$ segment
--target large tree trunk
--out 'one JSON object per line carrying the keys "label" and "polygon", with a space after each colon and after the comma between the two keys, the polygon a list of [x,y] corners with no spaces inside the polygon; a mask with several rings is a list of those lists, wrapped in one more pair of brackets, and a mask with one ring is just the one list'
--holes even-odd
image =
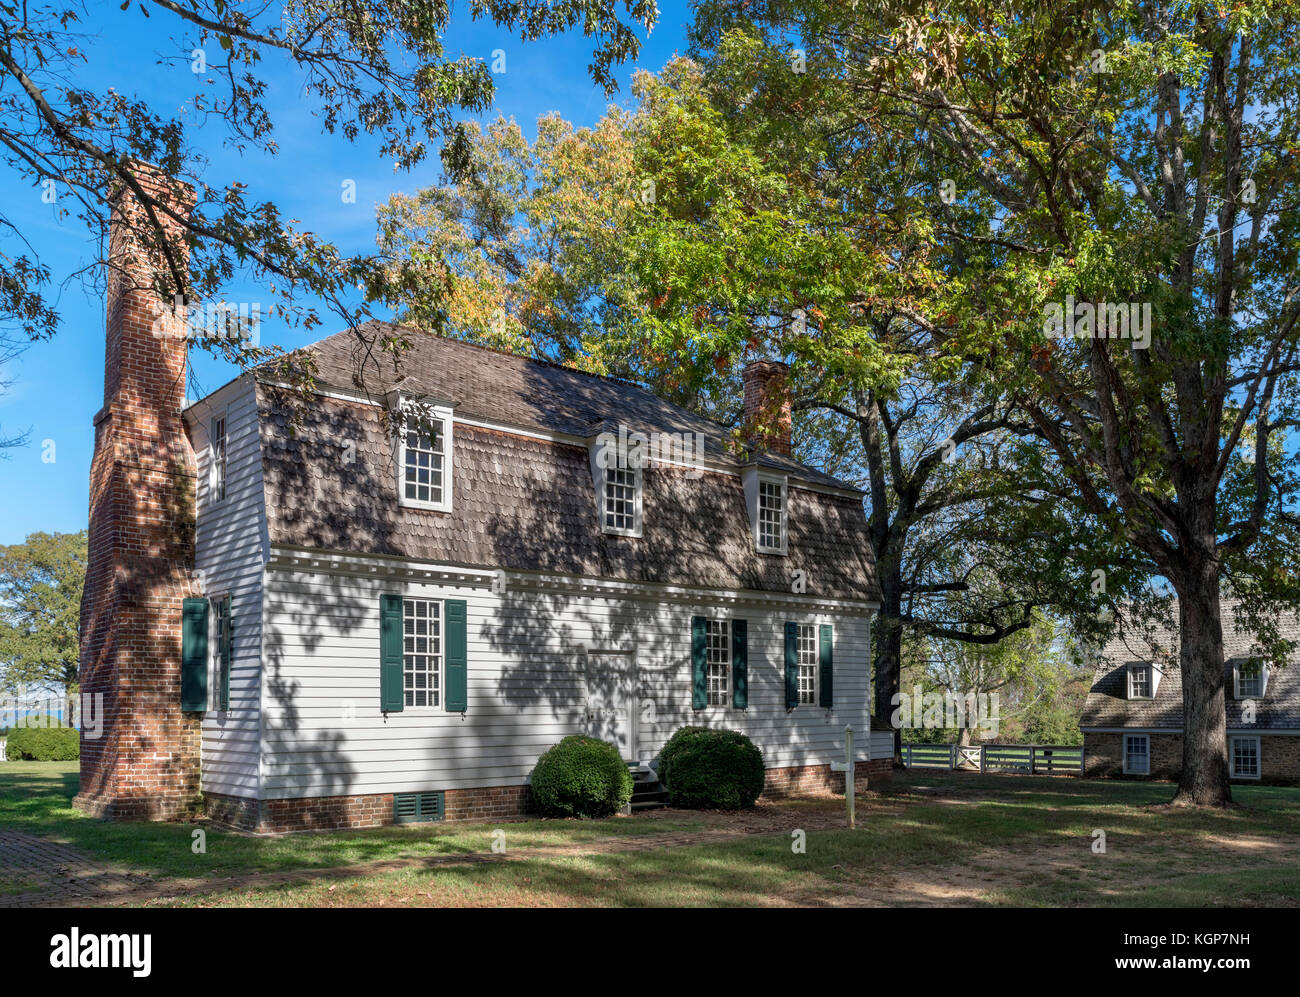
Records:
{"label": "large tree trunk", "polygon": [[[877,638],[873,651],[874,689],[875,699],[874,717],[889,722],[897,706],[894,696],[900,693],[901,673],[901,647],[902,629],[899,619],[901,612],[901,573],[898,568],[886,565],[880,571],[882,602],[877,621]],[[894,761],[897,768],[902,765],[901,731],[896,725],[893,730]]]}
{"label": "large tree trunk", "polygon": [[1179,598],[1180,628],[1180,658],[1184,709],[1182,769],[1173,805],[1227,806],[1231,804],[1226,732],[1223,641],[1217,568],[1209,564],[1194,566],[1185,578],[1175,580]]}

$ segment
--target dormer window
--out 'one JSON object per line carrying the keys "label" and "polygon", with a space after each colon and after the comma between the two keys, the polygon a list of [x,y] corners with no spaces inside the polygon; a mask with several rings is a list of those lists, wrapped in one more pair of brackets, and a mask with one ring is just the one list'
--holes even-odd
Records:
{"label": "dormer window", "polygon": [[452,451],[453,437],[451,409],[439,406],[417,410],[404,405],[399,408],[403,420],[397,448],[397,486],[401,505],[414,508],[448,512],[452,509]]}
{"label": "dormer window", "polygon": [[643,434],[603,432],[589,440],[589,452],[593,484],[595,488],[598,523],[603,533],[636,538],[642,536],[644,471],[645,455]]}
{"label": "dormer window", "polygon": [[743,469],[742,476],[755,548],[759,553],[786,555],[788,547],[788,484],[784,475],[759,469],[756,465]]}
{"label": "dormer window", "polygon": [[1128,671],[1128,699],[1151,699],[1154,695],[1154,689],[1152,667],[1149,662],[1134,662],[1129,664]]}
{"label": "dormer window", "polygon": [[608,467],[603,470],[604,484],[602,500],[602,527],[606,532],[635,535],[639,533],[639,521],[640,469]]}
{"label": "dormer window", "polygon": [[1253,699],[1262,698],[1265,692],[1267,679],[1267,669],[1260,661],[1234,661],[1234,699]]}
{"label": "dormer window", "polygon": [[785,485],[781,482],[760,480],[758,498],[758,547],[760,551],[785,552]]}

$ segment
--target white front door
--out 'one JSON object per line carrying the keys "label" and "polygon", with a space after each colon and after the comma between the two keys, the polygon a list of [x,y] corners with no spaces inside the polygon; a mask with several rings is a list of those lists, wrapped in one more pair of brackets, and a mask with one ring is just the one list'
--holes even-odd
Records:
{"label": "white front door", "polygon": [[637,741],[635,700],[636,676],[635,654],[631,651],[594,649],[587,652],[586,671],[586,687],[587,691],[586,714],[588,733],[592,736],[615,744],[626,761],[637,761],[636,752]]}

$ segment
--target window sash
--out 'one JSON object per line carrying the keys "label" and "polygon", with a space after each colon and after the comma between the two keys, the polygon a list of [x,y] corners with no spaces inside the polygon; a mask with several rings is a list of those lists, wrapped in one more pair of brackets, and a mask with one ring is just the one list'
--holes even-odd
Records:
{"label": "window sash", "polygon": [[405,709],[436,708],[441,706],[444,686],[443,675],[444,655],[442,601],[410,598],[403,600],[403,700]]}
{"label": "window sash", "polygon": [[1151,686],[1152,676],[1151,665],[1129,668],[1129,692],[1130,698],[1152,698]]}
{"label": "window sash", "polygon": [[210,477],[211,497],[214,502],[224,499],[226,491],[227,447],[226,421],[224,417],[213,419],[211,447],[212,464]]}
{"label": "window sash", "polygon": [[707,620],[706,625],[706,670],[707,706],[728,706],[731,701],[731,678],[732,664],[731,631],[730,620]]}
{"label": "window sash", "polygon": [[636,508],[639,483],[639,469],[611,466],[604,468],[602,502],[602,521],[604,529],[621,532],[635,532],[637,525]]}
{"label": "window sash", "polygon": [[1262,666],[1256,666],[1251,672],[1242,667],[1238,667],[1236,671],[1237,686],[1236,693],[1236,698],[1260,698],[1263,693],[1263,670]]}
{"label": "window sash", "polygon": [[404,501],[426,505],[440,506],[445,504],[446,425],[444,419],[433,419],[428,427],[409,424],[404,428],[402,440],[402,494]]}
{"label": "window sash", "polygon": [[1258,778],[1260,774],[1260,743],[1258,737],[1248,736],[1230,737],[1230,752],[1231,774],[1233,778]]}
{"label": "window sash", "polygon": [[760,548],[770,550],[780,550],[784,548],[785,523],[785,486],[778,482],[760,480],[758,484],[758,544]]}
{"label": "window sash", "polygon": [[1133,774],[1150,774],[1150,741],[1148,735],[1125,735],[1124,746],[1124,771]]}
{"label": "window sash", "polygon": [[208,686],[209,710],[221,710],[223,694],[228,682],[232,655],[232,623],[230,594],[211,599],[209,652],[210,664],[209,672],[211,677]]}
{"label": "window sash", "polygon": [[816,626],[809,624],[799,624],[797,629],[798,699],[799,705],[818,705],[818,685],[820,673],[819,649]]}

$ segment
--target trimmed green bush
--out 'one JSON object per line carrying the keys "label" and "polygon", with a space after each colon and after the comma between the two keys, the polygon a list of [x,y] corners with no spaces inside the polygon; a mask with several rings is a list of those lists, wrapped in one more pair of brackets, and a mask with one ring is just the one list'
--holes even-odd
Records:
{"label": "trimmed green bush", "polygon": [[613,744],[583,735],[574,735],[565,738],[541,755],[533,772],[531,788],[534,805],[544,816],[606,818],[622,810],[629,802],[633,789],[633,780],[626,764]]}
{"label": "trimmed green bush", "polygon": [[64,727],[41,728],[31,727],[18,727],[8,733],[5,748],[6,756],[9,760],[62,761],[79,759],[79,733],[76,729]]}
{"label": "trimmed green bush", "polygon": [[765,769],[761,752],[747,736],[735,731],[689,726],[679,729],[665,745],[660,754],[655,770],[667,790],[672,805],[686,808],[735,810],[752,806],[762,791],[765,779]]}

